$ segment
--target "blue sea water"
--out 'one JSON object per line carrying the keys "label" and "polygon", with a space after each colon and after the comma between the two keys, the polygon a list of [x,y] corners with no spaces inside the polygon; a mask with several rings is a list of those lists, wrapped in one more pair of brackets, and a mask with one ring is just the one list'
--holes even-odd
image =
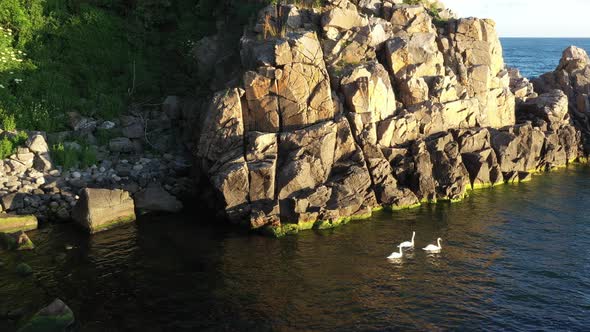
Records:
{"label": "blue sea water", "polygon": [[569,46],[574,45],[584,49],[590,53],[590,38],[501,38],[501,42],[503,47],[505,63],[510,67],[518,68],[523,76],[530,78],[535,77],[547,72],[553,71],[557,67],[563,51]]}

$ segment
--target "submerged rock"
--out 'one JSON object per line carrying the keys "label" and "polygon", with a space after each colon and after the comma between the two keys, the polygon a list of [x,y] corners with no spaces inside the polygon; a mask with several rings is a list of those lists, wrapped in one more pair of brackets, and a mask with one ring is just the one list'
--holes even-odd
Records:
{"label": "submerged rock", "polygon": [[21,231],[14,233],[0,233],[0,247],[9,250],[31,250],[35,248],[34,244],[30,239],[25,232]]}
{"label": "submerged rock", "polygon": [[22,332],[29,332],[64,331],[75,322],[74,313],[61,299],[55,299],[52,303],[38,312],[22,327],[17,331]]}
{"label": "submerged rock", "polygon": [[33,270],[28,264],[24,263],[19,263],[16,267],[15,272],[22,277],[25,277],[31,275],[33,272]]}

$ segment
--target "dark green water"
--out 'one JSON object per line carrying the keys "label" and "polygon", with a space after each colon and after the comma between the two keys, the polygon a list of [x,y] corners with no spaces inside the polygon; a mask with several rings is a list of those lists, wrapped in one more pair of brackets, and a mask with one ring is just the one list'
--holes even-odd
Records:
{"label": "dark green water", "polygon": [[[34,252],[3,254],[4,267],[0,269],[0,314],[14,308],[22,308],[26,314],[32,313],[56,297],[63,299],[75,312],[79,331],[265,331],[321,331],[448,330],[586,330],[590,324],[590,168],[578,167],[534,178],[533,182],[477,191],[462,203],[434,205],[392,214],[380,213],[371,220],[358,222],[333,230],[317,232],[312,231],[281,239],[267,238],[217,226],[198,224],[198,216],[144,218],[136,224],[90,237],[84,235],[71,225],[47,228],[29,234],[38,247]],[[442,254],[428,256],[418,249],[396,264],[385,259],[397,243],[409,239],[413,229],[417,232],[416,242],[420,248],[440,237],[444,238]],[[34,276],[22,279],[15,275],[14,267],[21,260],[33,266]],[[0,317],[0,331],[10,331],[15,328],[15,322]],[[66,251],[65,244],[74,245],[74,250]]]}

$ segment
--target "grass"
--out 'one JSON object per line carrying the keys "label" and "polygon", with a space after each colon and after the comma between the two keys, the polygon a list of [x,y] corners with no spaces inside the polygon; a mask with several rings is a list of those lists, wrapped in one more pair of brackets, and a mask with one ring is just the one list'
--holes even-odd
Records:
{"label": "grass", "polygon": [[57,144],[52,146],[50,150],[54,162],[65,169],[78,168],[86,168],[93,165],[96,165],[97,161],[96,152],[93,147],[87,144],[81,144],[79,149],[71,146],[67,146],[62,143]]}
{"label": "grass", "polygon": [[14,134],[5,133],[0,141],[0,160],[4,159],[10,156],[16,152],[17,148],[25,143],[28,138],[27,134],[24,132],[18,132]]}
{"label": "grass", "polygon": [[0,5],[0,126],[5,129],[10,127],[51,132],[65,130],[66,113],[76,111],[86,116],[111,119],[126,111],[130,103],[157,103],[167,95],[182,95],[205,96],[209,94],[209,82],[198,78],[196,64],[189,54],[194,41],[216,32],[216,21],[226,21],[224,31],[235,35],[238,41],[243,27],[260,8],[270,2],[269,0],[148,0],[126,1],[94,0],[1,0]]}

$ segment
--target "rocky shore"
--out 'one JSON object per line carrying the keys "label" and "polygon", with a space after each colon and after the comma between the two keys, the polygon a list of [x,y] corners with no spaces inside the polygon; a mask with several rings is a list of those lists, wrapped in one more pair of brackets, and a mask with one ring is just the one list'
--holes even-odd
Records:
{"label": "rocky shore", "polygon": [[397,210],[440,201],[459,201],[473,189],[529,180],[532,174],[586,160],[588,139],[590,134],[588,85],[590,75],[588,55],[575,47],[566,50],[557,71],[530,82],[516,71],[505,66],[494,22],[486,19],[456,18],[437,1],[408,4],[398,0],[370,1],[329,0],[320,8],[298,7],[294,5],[269,6],[261,11],[255,24],[246,30],[241,40],[240,51],[244,73],[240,82],[229,82],[230,87],[215,94],[206,113],[199,135],[195,156],[202,188],[211,187],[212,193],[205,198],[231,221],[279,236],[313,228],[330,228],[354,219],[370,217],[373,210],[385,208]]}
{"label": "rocky shore", "polygon": [[[76,206],[87,214],[100,207],[86,202],[79,204],[80,199],[90,195],[84,195],[88,188],[102,189],[113,193],[124,192],[127,197],[133,198],[130,205],[125,203],[123,199],[113,199],[107,205],[108,209],[115,209],[119,206],[126,207],[127,220],[135,220],[135,208],[140,212],[180,212],[183,207],[182,200],[192,195],[194,187],[190,176],[191,166],[190,154],[186,152],[190,142],[192,129],[188,127],[186,117],[196,114],[195,105],[170,96],[159,106],[139,109],[114,121],[107,121],[84,117],[76,113],[70,114],[69,131],[56,133],[27,132],[28,139],[14,154],[0,161],[0,232],[36,229],[38,221],[68,222],[75,219],[93,233],[97,230],[88,227],[81,216],[76,217],[73,213]],[[55,162],[50,147],[59,144],[75,153],[85,148],[96,152],[95,163],[83,168],[74,166],[66,168]],[[0,132],[0,137],[17,134],[9,132]],[[84,148],[80,142],[85,142],[89,145]]]}
{"label": "rocky shore", "polygon": [[[399,210],[442,201],[461,201],[471,190],[530,180],[532,174],[586,161],[590,140],[589,100],[590,60],[584,51],[573,46],[565,50],[557,70],[529,81],[515,69],[506,67],[493,20],[456,17],[438,1],[376,0],[372,1],[330,0],[320,6],[272,5],[261,10],[255,22],[245,29],[239,47],[242,70],[238,80],[230,80],[224,89],[215,93],[205,108],[193,100],[171,96],[158,105],[133,105],[127,114],[111,122],[69,113],[69,131],[57,133],[27,132],[27,142],[0,164],[0,233],[29,230],[46,221],[77,221],[91,234],[134,219],[137,212],[152,211],[179,212],[183,201],[197,193],[199,204],[234,222],[278,236],[313,228],[331,228],[351,220],[367,218],[377,209]],[[194,52],[201,68],[213,68],[225,50],[216,43],[223,37],[211,36],[196,44]],[[64,167],[55,162],[52,151],[57,145],[69,151],[96,151],[95,161],[84,167]],[[0,131],[0,138],[18,133]]]}

